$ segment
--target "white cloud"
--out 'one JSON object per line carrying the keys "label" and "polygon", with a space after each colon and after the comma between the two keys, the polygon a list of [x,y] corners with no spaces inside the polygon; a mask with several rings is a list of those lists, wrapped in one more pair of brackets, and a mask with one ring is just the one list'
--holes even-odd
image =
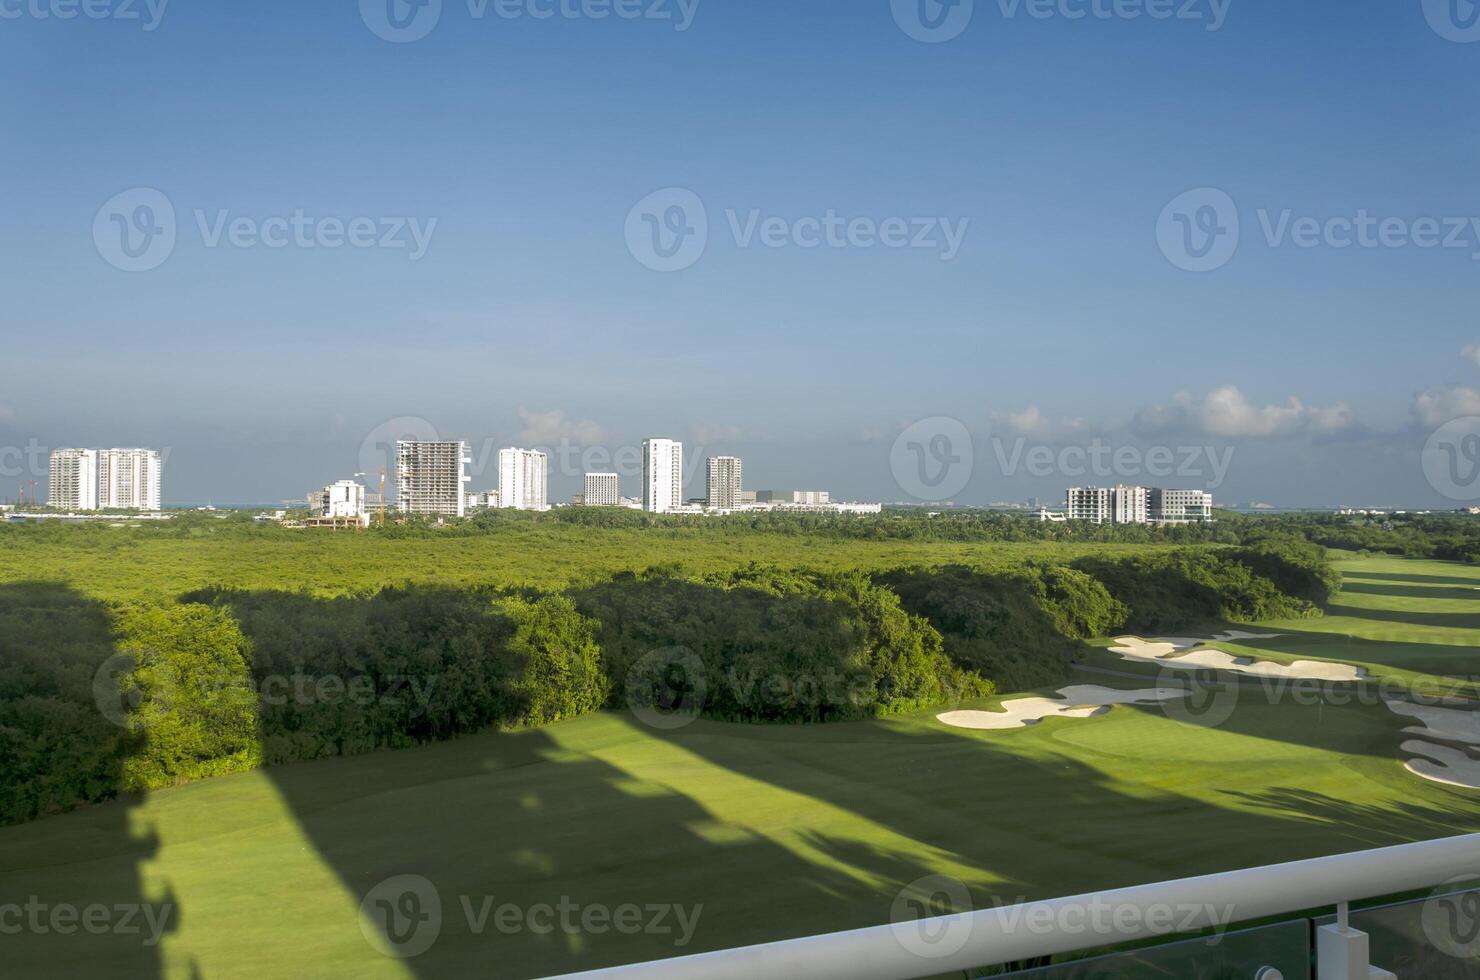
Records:
{"label": "white cloud", "polygon": [[1457,418],[1469,416],[1480,416],[1480,390],[1463,386],[1448,386],[1420,393],[1415,398],[1413,409],[1415,417],[1426,427],[1435,428]]}
{"label": "white cloud", "polygon": [[1271,438],[1306,434],[1331,435],[1355,428],[1356,424],[1352,411],[1344,402],[1326,407],[1305,405],[1293,395],[1284,404],[1254,405],[1236,386],[1226,385],[1215,389],[1200,399],[1185,392],[1176,395],[1169,406],[1150,406],[1137,413],[1135,427],[1145,435],[1169,431],[1181,431],[1226,438]]}
{"label": "white cloud", "polygon": [[14,408],[9,405],[4,403],[0,403],[0,421],[6,421],[13,420],[16,416]]}
{"label": "white cloud", "polygon": [[517,436],[521,443],[532,446],[550,446],[565,443],[581,446],[601,445],[610,441],[605,430],[597,422],[580,419],[568,419],[563,411],[557,410],[541,413],[532,412],[521,406],[517,411],[524,427]]}
{"label": "white cloud", "polygon": [[1468,345],[1462,349],[1461,353],[1462,357],[1480,367],[1480,343]]}
{"label": "white cloud", "polygon": [[1000,414],[994,413],[991,418],[991,427],[994,434],[1018,436],[1048,440],[1087,434],[1094,431],[1092,424],[1082,418],[1054,420],[1044,414],[1035,404],[1017,413]]}

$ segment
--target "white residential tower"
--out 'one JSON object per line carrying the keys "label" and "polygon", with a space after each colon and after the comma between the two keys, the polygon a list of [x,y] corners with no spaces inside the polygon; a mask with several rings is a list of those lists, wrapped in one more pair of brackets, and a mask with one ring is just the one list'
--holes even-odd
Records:
{"label": "white residential tower", "polygon": [[48,503],[49,507],[71,511],[88,511],[98,509],[98,451],[90,449],[58,449],[51,452],[49,472]]}
{"label": "white residential tower", "polygon": [[665,513],[683,507],[683,455],[682,444],[675,440],[663,438],[654,438],[643,441],[643,508],[648,512]]}

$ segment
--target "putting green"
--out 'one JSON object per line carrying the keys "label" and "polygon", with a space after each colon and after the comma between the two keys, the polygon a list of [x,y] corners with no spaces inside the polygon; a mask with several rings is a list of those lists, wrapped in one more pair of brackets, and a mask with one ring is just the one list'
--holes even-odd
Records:
{"label": "putting green", "polygon": [[[1403,719],[1380,706],[1272,701],[1256,688],[1239,691],[1228,716],[1209,728],[1181,720],[1163,705],[1118,706],[1092,719],[1054,719],[1010,732],[951,729],[928,714],[886,721],[814,727],[761,727],[702,722],[658,732],[625,715],[604,714],[516,734],[488,734],[420,749],[304,764],[217,779],[0,830],[0,926],[6,902],[55,908],[168,902],[172,913],[158,946],[126,932],[64,934],[48,922],[0,937],[5,976],[337,977],[534,976],[886,922],[898,891],[925,874],[948,874],[967,883],[975,905],[1071,893],[1480,830],[1480,793],[1428,782],[1403,771]],[[1480,630],[1429,622],[1461,598],[1404,592],[1411,587],[1469,590],[1480,569],[1378,558],[1341,564],[1369,608],[1340,599],[1341,618],[1258,625],[1287,636],[1246,642],[1262,655],[1320,657],[1410,673],[1471,663]],[[416,874],[431,882],[442,905],[437,938],[419,957],[384,957],[361,935],[360,900],[382,880]],[[640,931],[566,931],[529,911],[563,903],[576,910],[638,908]],[[673,913],[655,926],[649,908],[678,906],[694,916],[691,941],[681,947]],[[1094,676],[1074,682],[1137,687],[1136,681]],[[481,911],[512,907],[501,928]]]}

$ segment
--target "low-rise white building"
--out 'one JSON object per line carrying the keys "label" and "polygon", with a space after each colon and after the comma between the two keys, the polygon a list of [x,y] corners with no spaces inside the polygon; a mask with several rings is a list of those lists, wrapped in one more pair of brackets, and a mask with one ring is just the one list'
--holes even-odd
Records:
{"label": "low-rise white building", "polygon": [[322,489],[308,494],[309,520],[315,522],[342,523],[368,527],[370,522],[369,513],[366,503],[366,487],[353,480],[341,480]]}
{"label": "low-rise white building", "polygon": [[1066,490],[1065,519],[1102,524],[1189,523],[1212,520],[1213,498],[1207,491],[1153,488],[1119,485],[1113,487],[1077,487]]}
{"label": "low-rise white building", "polygon": [[465,511],[470,513],[476,511],[491,509],[495,509],[499,507],[500,494],[498,490],[473,491],[466,495]]}
{"label": "low-rise white building", "polygon": [[1192,523],[1209,522],[1213,520],[1213,498],[1211,493],[1198,490],[1166,489],[1152,489],[1150,500],[1151,520],[1162,523]]}

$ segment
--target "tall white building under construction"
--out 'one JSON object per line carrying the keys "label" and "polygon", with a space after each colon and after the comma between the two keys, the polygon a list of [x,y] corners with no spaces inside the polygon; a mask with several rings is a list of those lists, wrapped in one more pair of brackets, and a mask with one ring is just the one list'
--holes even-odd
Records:
{"label": "tall white building under construction", "polygon": [[645,511],[661,513],[677,510],[683,506],[683,451],[681,442],[665,438],[652,438],[643,441],[643,506]]}
{"label": "tall white building under construction", "polygon": [[48,502],[49,507],[71,511],[89,511],[98,509],[98,451],[90,449],[56,449],[51,452],[49,469]]}
{"label": "tall white building under construction", "polygon": [[464,517],[466,507],[466,484],[471,480],[466,468],[471,462],[469,447],[463,442],[397,441],[397,508],[399,513],[451,517]]}
{"label": "tall white building under construction", "polygon": [[547,488],[548,468],[548,455],[542,451],[517,448],[508,448],[499,451],[499,488],[498,507],[522,510],[544,511],[549,509]]}
{"label": "tall white building under construction", "polygon": [[144,510],[154,511],[161,509],[162,463],[161,454],[155,450],[132,448],[102,449],[98,454],[98,506],[103,509]]}

